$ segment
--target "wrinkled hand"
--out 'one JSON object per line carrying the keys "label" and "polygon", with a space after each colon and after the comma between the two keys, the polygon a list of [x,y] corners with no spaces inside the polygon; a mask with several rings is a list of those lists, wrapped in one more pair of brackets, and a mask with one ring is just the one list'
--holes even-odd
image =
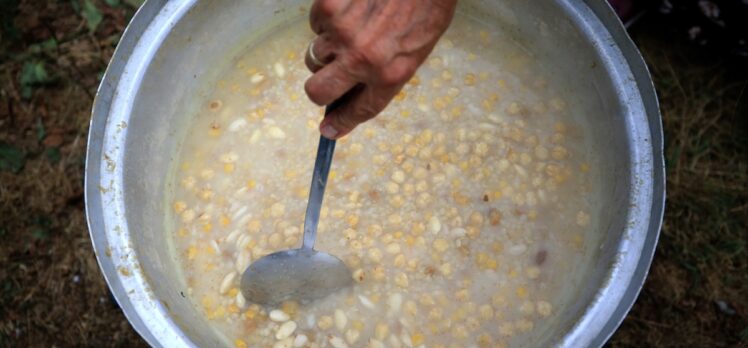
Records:
{"label": "wrinkled hand", "polygon": [[307,66],[314,74],[306,81],[305,90],[310,99],[318,105],[327,105],[346,94],[340,106],[326,116],[320,125],[320,131],[326,138],[337,139],[349,133],[358,125],[374,117],[381,112],[412,76],[433,49],[437,41],[447,28],[453,16],[457,0],[316,0],[311,8],[310,20],[312,29],[318,36],[313,42],[314,56],[325,65],[316,65],[308,52],[305,61]]}

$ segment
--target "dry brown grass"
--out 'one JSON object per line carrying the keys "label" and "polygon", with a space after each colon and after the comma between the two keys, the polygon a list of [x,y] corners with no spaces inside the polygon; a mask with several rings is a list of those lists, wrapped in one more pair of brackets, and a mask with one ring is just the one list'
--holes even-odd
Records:
{"label": "dry brown grass", "polygon": [[[13,19],[22,36],[12,41],[4,32],[0,38],[0,143],[9,144],[25,152],[25,167],[17,174],[0,170],[0,312],[0,347],[145,346],[111,299],[96,263],[85,225],[82,197],[82,173],[90,106],[99,75],[111,55],[116,36],[124,27],[129,8],[109,8],[96,1],[105,17],[95,33],[88,33],[84,19],[72,9],[69,1],[20,1],[20,11]],[[730,69],[711,60],[694,59],[669,39],[650,34],[658,29],[644,27],[635,35],[651,67],[661,101],[666,133],[668,168],[668,199],[664,228],[653,266],[638,302],[609,345],[617,347],[727,347],[748,345],[748,251],[748,125],[745,81],[736,78]],[[42,59],[55,80],[37,88],[29,100],[20,97],[19,74],[27,59]],[[29,45],[54,37],[60,42],[54,51],[28,56]],[[736,311],[732,316],[718,309],[715,301],[724,301]],[[50,149],[59,149],[59,159],[49,153]],[[47,133],[40,138],[39,121]]]}
{"label": "dry brown grass", "polygon": [[[84,19],[74,11],[69,1],[20,1],[13,22],[20,35],[15,38],[5,30],[0,37],[0,142],[22,151],[26,163],[19,173],[0,171],[0,271],[0,347],[38,347],[85,346],[89,347],[144,346],[141,340],[131,328],[110,296],[97,265],[88,236],[83,208],[83,168],[87,131],[92,97],[96,90],[97,74],[101,72],[113,51],[113,41],[125,25],[126,8],[104,10],[104,20],[95,33],[89,33]],[[36,87],[29,100],[22,98],[19,77],[25,63],[30,61],[43,62],[50,79],[44,86]],[[54,49],[32,54],[30,45],[53,37],[59,42]],[[7,7],[0,10],[2,16],[9,15]],[[3,1],[3,6],[11,5],[15,1]],[[9,24],[4,16],[2,25]]]}
{"label": "dry brown grass", "polygon": [[[702,56],[692,50],[656,33],[661,29],[644,22],[634,36],[650,67],[659,96],[665,130],[667,171],[667,204],[664,224],[655,259],[641,295],[626,320],[610,342],[611,346],[642,347],[735,347],[748,345],[748,159],[748,75],[725,59]],[[718,309],[717,301],[724,301],[735,313]]]}

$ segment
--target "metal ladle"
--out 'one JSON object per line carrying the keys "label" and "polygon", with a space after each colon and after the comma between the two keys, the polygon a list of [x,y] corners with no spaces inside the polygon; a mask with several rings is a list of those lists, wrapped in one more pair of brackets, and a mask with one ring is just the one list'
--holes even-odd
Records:
{"label": "metal ladle", "polygon": [[[304,226],[303,242],[301,248],[276,252],[265,256],[252,263],[243,273],[240,285],[242,293],[248,301],[264,305],[275,305],[289,299],[305,302],[322,298],[352,283],[351,272],[341,260],[330,254],[314,250],[321,205],[336,142],[321,136],[316,157]],[[333,103],[326,108],[326,115],[334,107]]]}

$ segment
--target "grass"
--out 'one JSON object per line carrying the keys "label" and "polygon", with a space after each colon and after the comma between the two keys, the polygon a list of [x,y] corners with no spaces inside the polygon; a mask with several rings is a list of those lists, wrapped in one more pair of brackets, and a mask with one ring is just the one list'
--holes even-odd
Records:
{"label": "grass", "polygon": [[[653,265],[640,297],[624,323],[610,342],[610,346],[633,347],[647,346],[666,347],[732,347],[748,345],[748,208],[748,102],[748,81],[744,72],[724,58],[704,57],[681,44],[655,33],[659,31],[652,23],[643,23],[633,35],[647,61],[655,82],[660,101],[666,140],[665,152],[667,165],[667,202],[663,228]],[[718,302],[726,304],[727,310],[720,310]]]}
{"label": "grass", "polygon": [[[83,164],[90,108],[100,76],[134,7],[121,1],[61,0],[32,1],[3,0],[0,4],[0,190],[0,342],[0,347],[102,346],[133,347],[146,346],[129,325],[111,297],[97,266],[88,236],[83,209]],[[636,305],[608,345],[614,347],[747,347],[748,343],[748,99],[745,74],[720,57],[704,57],[665,34],[651,22],[636,26],[633,34],[649,65],[659,94],[665,128],[668,183],[668,199],[664,226],[652,269]]]}

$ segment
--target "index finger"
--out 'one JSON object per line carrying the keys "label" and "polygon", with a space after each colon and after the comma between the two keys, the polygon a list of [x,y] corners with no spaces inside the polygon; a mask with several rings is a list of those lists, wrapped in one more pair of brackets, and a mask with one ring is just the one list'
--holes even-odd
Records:
{"label": "index finger", "polygon": [[310,100],[319,105],[326,105],[331,103],[342,96],[356,85],[359,81],[343,65],[339,59],[336,59],[313,74],[305,83],[305,90]]}

